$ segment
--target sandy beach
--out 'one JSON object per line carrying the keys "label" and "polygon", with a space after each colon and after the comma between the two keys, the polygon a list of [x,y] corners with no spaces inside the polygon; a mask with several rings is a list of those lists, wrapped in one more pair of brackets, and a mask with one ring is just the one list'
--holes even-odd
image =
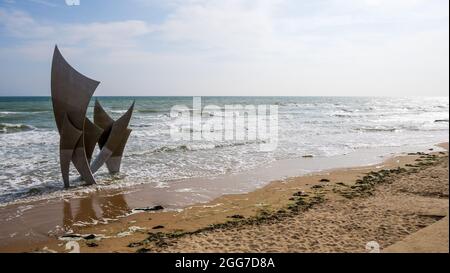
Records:
{"label": "sandy beach", "polygon": [[[156,1],[38,0],[0,0],[0,253],[126,253],[135,258],[144,257],[144,264],[174,272],[211,271],[282,271],[286,268],[304,268],[300,253],[377,253],[400,264],[415,267],[423,260],[404,261],[386,253],[449,253],[449,40],[449,1],[297,1],[293,0],[259,1],[235,0]],[[315,264],[335,266],[336,262],[321,262]],[[66,255],[75,258],[88,255]],[[339,262],[348,268],[353,264]],[[125,266],[138,264],[121,262]]]}
{"label": "sandy beach", "polygon": [[[33,217],[21,217],[23,224],[39,221],[39,217],[63,217],[62,230],[21,238],[13,236],[0,246],[1,252],[69,252],[65,245],[69,241],[77,241],[81,252],[320,252],[369,252],[367,242],[376,242],[376,247],[382,252],[448,252],[448,225],[440,223],[448,220],[448,152],[435,152],[431,147],[428,152],[411,153],[391,158],[378,165],[337,169],[274,181],[262,188],[248,193],[221,196],[210,202],[189,206],[182,210],[169,211],[157,206],[140,210],[125,217],[113,218],[137,207],[126,202],[131,198],[124,191],[92,194],[77,200],[64,201],[63,205],[43,205]],[[79,225],[94,218],[98,209],[93,204],[104,209],[102,217],[95,225]],[[137,199],[145,198],[145,192],[131,193]],[[18,209],[5,207],[1,212]],[[444,149],[448,150],[448,144],[440,144]]]}

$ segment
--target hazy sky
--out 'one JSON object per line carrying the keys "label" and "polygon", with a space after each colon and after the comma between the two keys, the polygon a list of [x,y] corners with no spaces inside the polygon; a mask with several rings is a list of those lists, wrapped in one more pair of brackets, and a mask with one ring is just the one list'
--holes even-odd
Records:
{"label": "hazy sky", "polygon": [[81,6],[67,6],[64,0],[0,0],[0,95],[50,95],[50,68],[54,44],[58,44],[62,53],[71,64],[82,73],[102,82],[95,95],[295,95],[299,96],[314,95],[434,95],[447,96],[449,88],[449,0],[443,0],[189,0],[81,0]]}

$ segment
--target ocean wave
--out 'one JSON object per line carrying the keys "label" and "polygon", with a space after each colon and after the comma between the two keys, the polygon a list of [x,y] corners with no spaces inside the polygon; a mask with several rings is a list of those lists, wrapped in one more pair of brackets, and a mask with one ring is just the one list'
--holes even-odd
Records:
{"label": "ocean wave", "polygon": [[127,112],[127,110],[112,110],[109,112],[116,114],[123,114]]}
{"label": "ocean wave", "polygon": [[276,102],[272,104],[275,104],[273,105],[282,106],[288,106],[291,104],[284,102]]}
{"label": "ocean wave", "polygon": [[167,152],[186,151],[190,151],[207,150],[211,150],[218,147],[215,146],[217,145],[211,144],[198,145],[194,145],[182,144],[184,145],[172,146],[164,146],[157,148],[152,151],[152,153],[162,153]]}
{"label": "ocean wave", "polygon": [[397,131],[397,128],[357,128],[354,130],[358,131],[369,132],[393,132]]}
{"label": "ocean wave", "polygon": [[142,113],[162,113],[169,112],[168,110],[152,109],[141,109],[137,110],[137,112]]}
{"label": "ocean wave", "polygon": [[406,131],[417,132],[421,131],[424,132],[443,131],[443,128],[439,128],[421,125],[407,125],[401,124],[403,125],[398,125],[394,127],[363,127],[354,129],[357,131],[370,132],[391,132]]}
{"label": "ocean wave", "polygon": [[4,123],[0,123],[0,133],[13,133],[25,131],[30,131],[35,129],[35,127],[29,125],[21,124],[14,124]]}
{"label": "ocean wave", "polygon": [[346,118],[355,117],[353,115],[349,114],[335,114],[332,116],[342,118]]}
{"label": "ocean wave", "polygon": [[44,113],[48,113],[51,111],[0,111],[0,115],[2,116],[17,115],[31,115]]}
{"label": "ocean wave", "polygon": [[236,142],[231,143],[211,144],[204,144],[194,145],[184,144],[176,146],[163,146],[147,151],[132,153],[131,152],[130,156],[140,156],[149,154],[162,153],[167,153],[180,151],[182,152],[193,151],[210,150],[223,148],[240,146],[258,144],[266,142],[263,140],[258,141]]}

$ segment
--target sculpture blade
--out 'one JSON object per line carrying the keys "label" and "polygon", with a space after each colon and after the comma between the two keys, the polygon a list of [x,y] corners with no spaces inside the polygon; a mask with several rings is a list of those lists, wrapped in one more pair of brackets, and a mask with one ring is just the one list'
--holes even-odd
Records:
{"label": "sculpture blade", "polygon": [[91,165],[91,170],[94,174],[105,162],[109,160],[113,153],[121,144],[124,138],[127,133],[128,127],[134,108],[135,102],[133,102],[131,106],[125,114],[116,121],[113,124],[107,140],[96,159],[95,159]]}
{"label": "sculpture blade", "polygon": [[127,129],[125,134],[121,142],[114,152],[112,154],[110,158],[106,161],[106,165],[110,173],[116,173],[120,172],[121,161],[122,159],[124,150],[129,137],[132,131],[131,129]]}
{"label": "sculpture blade", "polygon": [[103,129],[98,126],[90,121],[87,117],[85,121],[84,141],[86,153],[86,155],[88,162],[90,162],[96,145],[99,140],[99,139],[103,132]]}
{"label": "sculpture blade", "polygon": [[[93,94],[100,83],[87,77],[76,71],[64,58],[56,45],[53,56],[51,75],[51,89],[53,109],[56,123],[60,137],[60,158],[61,170],[65,187],[69,187],[69,178],[70,162],[72,162],[84,181],[88,184],[96,184],[93,175],[105,162],[111,174],[120,170],[121,161],[125,147],[132,130],[127,128],[130,122],[135,102],[131,106],[125,114],[116,121],[111,118],[102,107],[98,101],[95,102],[94,115],[94,122],[90,121],[86,116],[87,109]],[[99,154],[91,165],[89,165],[97,142],[101,149]]]}
{"label": "sculpture blade", "polygon": [[82,135],[82,131],[78,130],[71,122],[66,114],[64,117],[61,127],[60,155],[60,164],[64,185],[66,188],[70,186],[69,180],[69,176],[70,164],[74,151],[74,150]]}
{"label": "sculpture blade", "polygon": [[[51,80],[51,88],[53,108],[56,122],[61,138],[61,143],[67,143],[66,138],[71,138],[66,134],[62,134],[63,124],[66,116],[74,128],[82,132],[82,138],[81,136],[72,148],[64,150],[60,149],[61,164],[65,185],[68,186],[68,171],[66,169],[67,165],[67,159],[70,153],[66,150],[72,150],[72,161],[84,180],[89,184],[96,183],[90,171],[85,146],[84,132],[85,132],[85,118],[89,102],[92,96],[99,84],[99,82],[91,79],[83,75],[74,69],[62,56],[57,46],[55,46],[52,63]],[[67,171],[67,175],[64,173]]]}
{"label": "sculpture blade", "polygon": [[52,64],[51,81],[51,89],[53,106],[56,123],[59,131],[65,114],[67,114],[73,124],[77,129],[82,130],[83,128],[88,105],[92,96],[99,84],[99,82],[91,79],[81,74],[71,67],[69,63],[64,59],[59,50],[58,47],[55,47]]}
{"label": "sculpture blade", "polygon": [[95,101],[94,112],[94,123],[98,126],[103,129],[103,132],[98,142],[100,148],[101,150],[106,143],[111,132],[112,127],[114,123],[114,121],[106,112],[101,105],[98,100]]}
{"label": "sculpture blade", "polygon": [[81,137],[74,152],[72,157],[72,161],[78,172],[80,173],[81,177],[86,183],[88,185],[96,184],[93,174],[90,169],[89,163],[86,157],[86,153],[84,145],[84,139],[85,138]]}

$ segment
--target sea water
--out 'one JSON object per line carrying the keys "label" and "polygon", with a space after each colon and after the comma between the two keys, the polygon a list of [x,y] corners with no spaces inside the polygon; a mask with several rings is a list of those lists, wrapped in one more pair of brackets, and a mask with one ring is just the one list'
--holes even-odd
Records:
{"label": "sea water", "polygon": [[[160,188],[168,185],[175,180],[218,176],[254,170],[278,161],[299,158],[309,154],[317,158],[324,158],[342,155],[369,148],[399,148],[409,146],[429,145],[448,141],[449,98],[429,97],[399,98],[371,97],[201,97],[202,105],[216,105],[223,108],[227,105],[276,105],[278,109],[278,139],[276,149],[269,151],[261,151],[259,140],[200,140],[192,141],[171,138],[170,129],[174,119],[169,113],[174,105],[184,105],[193,108],[193,97],[97,97],[107,112],[114,118],[120,117],[135,99],[136,105],[130,127],[133,131],[126,147],[120,174],[111,176],[104,167],[95,175],[98,183],[97,188],[113,188],[148,183]],[[0,97],[0,204],[35,196],[58,195],[63,190],[59,166],[59,137],[54,120],[51,97]],[[83,189],[80,182],[73,182],[75,192]],[[92,119],[93,100],[89,107],[87,116]],[[75,179],[77,174],[72,167],[71,176]]]}

